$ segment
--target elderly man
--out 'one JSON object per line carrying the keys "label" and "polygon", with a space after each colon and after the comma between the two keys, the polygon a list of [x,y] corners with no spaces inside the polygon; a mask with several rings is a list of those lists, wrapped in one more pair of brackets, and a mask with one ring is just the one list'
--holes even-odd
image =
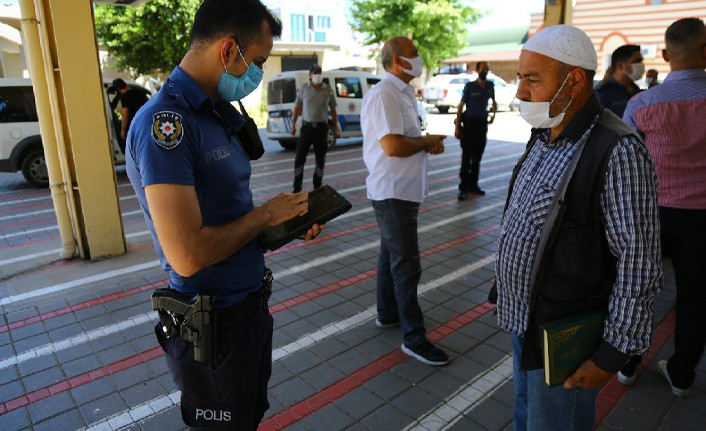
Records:
{"label": "elderly man", "polygon": [[[686,397],[696,377],[695,371],[706,345],[706,243],[706,132],[706,71],[706,26],[699,18],[685,18],[672,23],[665,32],[666,49],[662,52],[664,59],[669,62],[671,72],[660,86],[638,95],[627,104],[624,120],[644,137],[646,146],[654,159],[659,180],[658,193],[662,243],[664,254],[671,257],[675,273],[677,294],[676,306],[675,351],[669,360],[659,360],[659,366],[675,396]],[[635,368],[637,361],[632,361],[633,366],[622,369],[621,383],[630,385],[635,379]]]}
{"label": "elderly man", "polygon": [[[514,430],[593,430],[596,393],[625,363],[630,355],[647,351],[651,336],[655,293],[661,288],[662,278],[656,195],[656,176],[649,154],[633,131],[611,112],[602,108],[591,87],[598,60],[592,42],[582,30],[569,25],[556,25],[541,30],[524,45],[519,61],[518,76],[520,81],[517,93],[522,117],[534,127],[527,149],[513,172],[499,239],[496,264],[499,326],[512,333],[515,395]],[[606,313],[602,337],[594,352],[559,387],[546,386],[538,329],[544,323],[594,310]]]}
{"label": "elderly man", "polygon": [[[195,15],[189,49],[162,88],[138,113],[128,135],[127,172],[144,214],[162,267],[169,275],[169,289],[154,293],[169,300],[159,309],[160,321],[155,330],[174,384],[181,392],[181,417],[193,429],[255,430],[269,406],[267,392],[271,369],[273,321],[267,305],[271,290],[271,273],[266,269],[257,234],[266,227],[275,225],[308,211],[308,194],[280,194],[259,206],[254,206],[250,188],[251,158],[261,156],[242,141],[239,133],[246,121],[230,102],[244,98],[258,86],[275,37],[281,35],[281,25],[259,0],[204,0]],[[320,227],[316,224],[304,237],[308,240],[320,232]],[[184,306],[168,307],[178,301]]]}
{"label": "elderly man", "polygon": [[448,363],[450,356],[427,340],[423,314],[417,298],[417,288],[422,272],[417,233],[417,218],[420,204],[427,192],[427,153],[435,154],[443,152],[443,135],[422,135],[417,115],[414,91],[408,82],[422,74],[422,59],[412,41],[404,37],[394,37],[385,42],[382,51],[382,61],[385,71],[383,79],[364,96],[361,112],[361,122],[364,139],[363,146],[364,161],[369,173],[366,179],[368,197],[372,202],[381,236],[377,275],[377,326],[382,328],[401,325],[404,333],[402,351],[428,365],[441,366]]}

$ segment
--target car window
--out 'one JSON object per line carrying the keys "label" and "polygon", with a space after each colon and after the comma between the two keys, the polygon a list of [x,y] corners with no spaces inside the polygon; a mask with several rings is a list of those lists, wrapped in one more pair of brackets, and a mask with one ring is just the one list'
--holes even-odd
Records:
{"label": "car window", "polygon": [[294,78],[287,79],[278,79],[269,82],[267,88],[267,103],[271,105],[273,104],[290,103],[295,102],[297,94],[296,84]]}
{"label": "car window", "polygon": [[368,78],[367,81],[368,88],[372,88],[375,85],[381,81],[381,79],[377,78]]}
{"label": "car window", "polygon": [[344,78],[335,78],[335,84],[336,92],[338,97],[351,98],[362,98],[361,84],[359,78],[351,77]]}
{"label": "car window", "polygon": [[0,123],[27,122],[36,122],[38,119],[32,86],[21,86],[19,87],[4,87],[0,88]]}
{"label": "car window", "polygon": [[469,80],[468,78],[455,78],[450,81],[449,84],[464,84],[470,81]]}

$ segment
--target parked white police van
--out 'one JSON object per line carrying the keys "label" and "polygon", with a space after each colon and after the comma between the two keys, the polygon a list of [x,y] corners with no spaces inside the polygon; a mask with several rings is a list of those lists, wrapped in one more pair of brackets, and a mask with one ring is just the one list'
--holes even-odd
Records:
{"label": "parked white police van", "polygon": [[[301,116],[297,119],[296,135],[291,135],[291,123],[295,100],[300,89],[309,79],[307,70],[285,72],[272,76],[267,82],[267,108],[268,112],[267,129],[267,137],[272,140],[277,140],[284,149],[295,149],[301,127]],[[367,72],[343,70],[333,70],[323,71],[323,80],[332,89],[336,99],[340,138],[361,137],[362,133],[360,123],[360,114],[363,96],[376,84],[381,80],[380,76]],[[417,106],[422,130],[426,129],[426,112],[419,101]],[[333,135],[333,123],[329,118],[328,149],[335,147],[336,140]]]}
{"label": "parked white police van", "polygon": [[[39,123],[31,80],[26,78],[0,78],[0,172],[14,172],[21,171],[25,179],[30,183],[39,187],[47,187],[49,183],[47,168],[41,139]],[[119,140],[120,121],[110,107],[107,97],[104,97],[106,113],[111,120],[111,127],[109,127],[109,135],[113,152],[114,161],[116,165],[125,163],[124,155],[120,147]]]}

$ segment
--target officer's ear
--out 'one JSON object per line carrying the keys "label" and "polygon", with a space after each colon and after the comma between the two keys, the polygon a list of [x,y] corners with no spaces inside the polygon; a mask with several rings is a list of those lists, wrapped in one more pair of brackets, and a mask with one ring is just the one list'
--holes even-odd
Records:
{"label": "officer's ear", "polygon": [[220,42],[220,47],[219,51],[221,59],[221,63],[224,65],[227,65],[229,60],[234,56],[238,55],[237,49],[237,44],[233,38],[223,38]]}

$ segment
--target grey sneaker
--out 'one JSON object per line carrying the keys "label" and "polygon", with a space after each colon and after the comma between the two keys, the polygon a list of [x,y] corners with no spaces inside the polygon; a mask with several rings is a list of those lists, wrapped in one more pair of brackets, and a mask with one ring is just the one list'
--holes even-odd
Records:
{"label": "grey sneaker", "polygon": [[688,396],[690,391],[689,388],[683,389],[678,388],[673,385],[670,377],[668,371],[667,366],[668,360],[661,360],[657,363],[662,374],[665,378],[669,384],[671,388],[673,394],[678,397],[684,398]]}
{"label": "grey sneaker", "polygon": [[376,317],[375,323],[378,328],[391,328],[400,326],[400,322],[399,321],[387,322],[381,322],[378,317],[377,319]]}
{"label": "grey sneaker", "polygon": [[636,373],[631,376],[628,376],[622,373],[620,370],[617,374],[617,379],[620,384],[624,386],[632,386],[635,382],[637,378],[637,374]]}

